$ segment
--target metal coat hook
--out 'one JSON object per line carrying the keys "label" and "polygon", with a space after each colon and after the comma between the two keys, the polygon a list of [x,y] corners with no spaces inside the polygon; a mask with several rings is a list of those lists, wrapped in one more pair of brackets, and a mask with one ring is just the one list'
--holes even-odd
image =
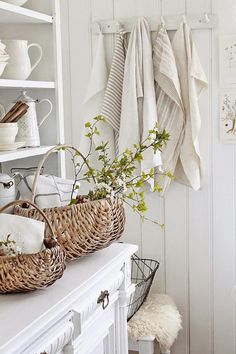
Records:
{"label": "metal coat hook", "polygon": [[205,22],[207,23],[211,22],[210,21],[209,17],[207,13],[204,14]]}
{"label": "metal coat hook", "polygon": [[164,27],[165,27],[165,20],[163,16],[162,15],[160,19],[161,23],[161,26]]}
{"label": "metal coat hook", "polygon": [[204,13],[204,18],[199,20],[200,23],[204,23],[209,24],[210,23],[210,19],[208,14],[206,13]]}

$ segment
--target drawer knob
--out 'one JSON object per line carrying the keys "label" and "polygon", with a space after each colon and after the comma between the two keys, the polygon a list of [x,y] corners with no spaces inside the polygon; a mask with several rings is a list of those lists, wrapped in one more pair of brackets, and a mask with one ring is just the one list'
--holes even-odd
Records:
{"label": "drawer knob", "polygon": [[102,305],[103,310],[105,310],[109,304],[109,293],[106,289],[105,291],[101,291],[101,293],[97,300],[98,305],[99,304],[101,303]]}

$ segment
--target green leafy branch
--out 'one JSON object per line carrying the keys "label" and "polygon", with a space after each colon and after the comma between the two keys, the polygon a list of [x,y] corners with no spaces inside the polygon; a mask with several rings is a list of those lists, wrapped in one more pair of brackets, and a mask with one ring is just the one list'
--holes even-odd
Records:
{"label": "green leafy branch", "polygon": [[[159,173],[152,168],[148,171],[139,173],[146,150],[152,150],[154,154],[161,150],[169,139],[169,135],[166,131],[160,132],[157,124],[153,129],[149,131],[148,136],[139,145],[134,143],[132,148],[126,150],[112,160],[109,157],[109,142],[103,142],[95,149],[98,154],[97,160],[100,164],[99,168],[92,166],[90,159],[92,152],[92,146],[94,137],[101,134],[97,126],[98,122],[106,122],[103,116],[94,117],[94,123],[87,122],[85,126],[87,129],[86,137],[90,140],[89,150],[85,157],[80,153],[75,154],[72,159],[75,170],[75,179],[72,194],[73,195],[75,190],[81,181],[85,181],[89,183],[93,183],[93,189],[90,189],[87,197],[90,200],[96,200],[106,198],[120,198],[136,212],[141,216],[142,220],[150,220],[144,215],[147,210],[147,206],[145,200],[145,193],[144,189],[146,183],[151,182],[154,186],[153,191],[160,193],[162,189],[157,180]],[[78,157],[82,158],[82,164],[76,162]],[[172,177],[168,172],[164,176]],[[72,199],[72,205],[77,200]],[[159,224],[157,221],[152,221]]]}

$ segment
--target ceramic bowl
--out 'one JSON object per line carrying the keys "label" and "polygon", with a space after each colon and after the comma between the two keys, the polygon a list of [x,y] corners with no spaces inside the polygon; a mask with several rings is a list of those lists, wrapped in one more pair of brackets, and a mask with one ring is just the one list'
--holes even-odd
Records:
{"label": "ceramic bowl", "polygon": [[11,144],[15,142],[15,139],[18,132],[18,124],[16,123],[0,123],[0,144]]}
{"label": "ceramic bowl", "polygon": [[25,4],[28,0],[4,0],[4,2],[14,5],[21,6]]}
{"label": "ceramic bowl", "polygon": [[0,78],[3,73],[5,68],[8,63],[6,62],[0,62]]}

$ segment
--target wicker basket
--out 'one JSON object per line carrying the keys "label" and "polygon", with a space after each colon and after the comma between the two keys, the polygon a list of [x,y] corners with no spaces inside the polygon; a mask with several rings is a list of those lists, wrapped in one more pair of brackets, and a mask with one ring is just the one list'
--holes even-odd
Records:
{"label": "wicker basket", "polygon": [[[27,202],[42,216],[42,218],[46,223],[48,232],[45,230],[44,244],[46,249],[35,254],[22,254],[14,256],[0,256],[0,293],[4,293],[27,292],[47,287],[54,283],[58,279],[62,276],[65,269],[65,254],[56,241],[49,221],[45,214],[35,205],[31,202]],[[8,208],[14,205],[23,205],[25,201],[15,201],[6,205],[0,209],[0,213],[1,213]]]}
{"label": "wicker basket", "polygon": [[133,284],[135,284],[135,292],[131,295],[128,307],[128,312],[127,317],[128,321],[138,310],[146,299],[149,293],[154,277],[159,266],[159,262],[155,260],[149,259],[140,259],[137,255],[133,255],[131,259],[131,279]]}
{"label": "wicker basket", "polygon": [[[66,254],[67,259],[72,260],[86,255],[108,246],[114,241],[119,239],[123,233],[125,221],[125,213],[123,203],[120,199],[109,200],[85,201],[85,198],[81,195],[79,204],[68,206],[43,209],[49,220],[59,243]],[[49,150],[40,163],[36,172],[32,190],[32,201],[34,201],[36,190],[37,180],[43,165],[50,154],[56,151],[60,148],[68,149],[75,152],[81,153],[73,147],[66,145],[61,145]],[[27,207],[16,206],[14,212],[15,214],[41,220],[42,216],[39,211],[26,206]]]}

